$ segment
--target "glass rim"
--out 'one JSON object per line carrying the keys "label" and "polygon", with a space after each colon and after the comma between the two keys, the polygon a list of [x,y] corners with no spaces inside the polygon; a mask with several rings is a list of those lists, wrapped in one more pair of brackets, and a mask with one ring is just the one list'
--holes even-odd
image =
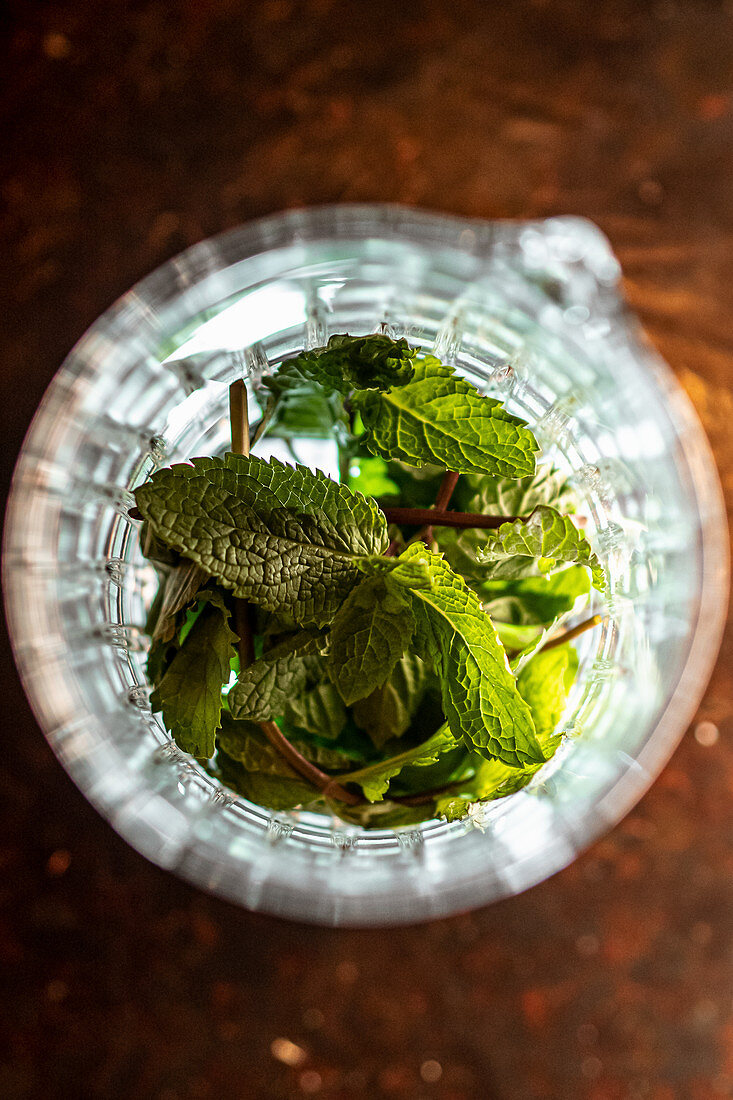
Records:
{"label": "glass rim", "polygon": [[[109,818],[112,807],[100,791],[90,787],[87,772],[63,750],[61,730],[55,727],[37,689],[45,661],[37,646],[36,617],[27,613],[36,598],[31,570],[25,570],[6,552],[11,542],[31,565],[39,550],[32,526],[34,496],[41,501],[43,488],[28,489],[28,475],[42,461],[53,463],[52,429],[55,416],[85,375],[89,379],[104,370],[94,350],[99,340],[135,338],[142,320],[148,325],[161,289],[170,295],[171,277],[181,293],[235,263],[285,246],[323,239],[378,239],[435,248],[444,247],[478,256],[502,240],[516,243],[520,232],[532,227],[542,234],[574,224],[595,235],[603,246],[602,255],[614,259],[604,236],[593,223],[574,217],[528,220],[483,221],[390,204],[343,204],[306,208],[267,216],[195,244],[150,273],[117,300],[88,329],[67,356],[46,390],[21,448],[7,504],[3,542],[3,585],[9,634],[21,680],[39,724],[57,757],[88,799]],[[622,314],[613,323],[624,326],[627,339],[640,351],[639,372],[647,377],[673,420],[680,457],[684,463],[700,522],[701,583],[695,621],[691,626],[685,663],[675,689],[667,699],[635,760],[641,767],[625,769],[587,815],[586,828],[573,856],[626,814],[658,775],[692,720],[715,664],[726,620],[729,573],[728,530],[721,487],[710,445],[692,404],[667,365],[641,341],[635,323]],[[158,852],[144,848],[113,821],[113,827],[154,862],[163,863]],[[544,875],[533,877],[518,888],[532,884],[569,862],[560,851]],[[206,886],[202,870],[179,868],[185,878]],[[504,890],[470,902],[477,905],[510,892]],[[458,907],[453,904],[423,916],[441,915]],[[284,915],[309,919],[293,910]]]}

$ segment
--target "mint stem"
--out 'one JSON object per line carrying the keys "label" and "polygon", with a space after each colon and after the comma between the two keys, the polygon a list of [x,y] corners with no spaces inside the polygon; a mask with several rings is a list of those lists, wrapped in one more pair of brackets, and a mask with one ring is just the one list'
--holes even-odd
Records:
{"label": "mint stem", "polygon": [[460,476],[458,472],[450,471],[446,471],[444,475],[433,507],[435,510],[442,511],[446,509]]}
{"label": "mint stem", "polygon": [[320,790],[326,797],[352,805],[358,805],[364,801],[363,797],[347,790],[333,778],[329,776],[304,758],[289,741],[273,721],[261,721],[259,725],[269,742],[292,767],[307,780]]}
{"label": "mint stem", "polygon": [[274,414],[278,400],[271,394],[267,399],[265,411],[257,424],[253,435],[250,442],[250,450],[255,446],[266,430]]}
{"label": "mint stem", "polygon": [[[519,516],[491,515],[440,510],[436,509],[389,507],[383,510],[388,523],[412,526],[418,526],[423,524],[459,528],[496,529],[504,524],[527,518]],[[422,538],[427,537],[421,533]]]}
{"label": "mint stem", "polygon": [[540,647],[542,651],[564,644],[601,624],[604,620],[604,616],[600,614],[596,614],[574,627],[555,636]]}
{"label": "mint stem", "polygon": [[[432,511],[444,512],[449,502],[458,480],[459,476],[458,472],[450,471],[446,471],[441,482]],[[418,533],[418,537],[421,539],[429,546],[433,539],[433,524],[428,520],[423,530]]]}

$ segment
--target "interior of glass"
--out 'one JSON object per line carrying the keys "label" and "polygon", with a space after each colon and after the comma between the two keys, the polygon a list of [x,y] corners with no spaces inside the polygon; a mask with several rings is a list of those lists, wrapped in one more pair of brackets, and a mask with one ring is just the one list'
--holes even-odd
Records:
{"label": "interior of glass", "polygon": [[[92,328],[55,379],[30,433],[18,468],[6,536],[6,589],[19,666],[42,726],[74,779],[127,839],[151,859],[249,907],[327,923],[388,923],[443,914],[520,890],[558,869],[637,799],[677,742],[714,658],[727,582],[718,490],[703,436],[685,400],[626,319],[616,289],[618,267],[601,233],[577,218],[522,225],[486,225],[386,208],[338,208],[282,216],[198,246],[149,277]],[[399,831],[365,831],[316,814],[270,813],[225,790],[174,745],[149,706],[145,672],[144,608],[154,589],[154,575],[140,554],[130,491],[160,465],[227,449],[227,385],[243,374],[251,383],[283,358],[336,332],[367,333],[380,327],[433,351],[531,423],[545,454],[570,472],[588,522],[587,532],[610,577],[604,625],[578,641],[581,669],[564,718],[562,748],[528,788],[457,823],[434,822]],[[335,450],[329,441],[303,441],[296,448],[299,460],[336,475]],[[279,440],[259,450],[292,459]]]}

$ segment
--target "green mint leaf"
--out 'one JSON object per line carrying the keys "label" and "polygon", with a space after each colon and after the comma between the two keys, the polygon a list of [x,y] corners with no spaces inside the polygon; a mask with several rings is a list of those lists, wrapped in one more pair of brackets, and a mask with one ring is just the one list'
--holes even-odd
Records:
{"label": "green mint leaf", "polygon": [[235,656],[236,634],[229,628],[229,612],[220,593],[212,590],[205,596],[205,604],[180,648],[173,658],[151,696],[152,711],[162,711],[164,724],[181,749],[197,757],[208,758],[214,753],[216,732],[219,727],[222,707],[222,687],[229,680],[231,659]]}
{"label": "green mint leaf", "polygon": [[278,720],[278,724],[284,735],[292,742],[307,741],[316,747],[339,753],[348,761],[341,769],[363,766],[374,761],[378,757],[375,748],[365,732],[357,727],[351,715],[347,714],[346,720],[337,737],[325,737],[319,733],[312,733],[291,723],[284,718]]}
{"label": "green mint leaf", "polygon": [[482,759],[476,763],[474,775],[461,783],[458,789],[436,798],[435,815],[443,817],[450,821],[459,820],[469,815],[473,808],[480,804],[502,798],[514,793],[526,786],[543,764],[537,764],[521,770],[512,769],[498,760],[490,761]]}
{"label": "green mint leaf", "polygon": [[319,798],[319,792],[304,780],[258,772],[248,772],[238,761],[229,759],[223,751],[217,754],[217,766],[223,783],[256,805],[276,811],[289,810],[308,804]]}
{"label": "green mint leaf", "polygon": [[470,759],[474,754],[469,754],[462,742],[442,753],[436,762],[405,766],[391,782],[388,797],[420,794],[450,786],[463,779],[464,775],[471,770]]}
{"label": "green mint leaf", "polygon": [[349,484],[352,488],[369,496],[378,497],[399,496],[399,486],[389,475],[389,467],[386,461],[380,457],[359,455],[352,461]]}
{"label": "green mint leaf", "polygon": [[444,476],[445,470],[437,465],[427,464],[419,468],[394,459],[387,464],[389,478],[397,484],[398,488],[397,496],[403,499],[397,503],[407,503],[414,507],[433,507]]}
{"label": "green mint leaf", "polygon": [[590,577],[586,568],[580,565],[574,565],[554,574],[511,581],[490,581],[481,586],[480,593],[484,600],[484,606],[495,622],[500,621],[517,625],[547,626],[566,613],[579,611],[587,604],[590,591]]}
{"label": "green mint leaf", "polygon": [[438,547],[455,572],[460,573],[467,581],[475,586],[488,576],[489,572],[481,557],[486,546],[488,531],[472,528],[462,529],[437,527],[434,532]]}
{"label": "green mint leaf", "polygon": [[558,629],[588,604],[590,589],[590,577],[586,567],[572,566],[550,576],[534,577],[516,581],[495,581],[483,583],[479,592],[485,597],[484,608],[491,616],[503,645],[515,653],[509,664],[516,675],[535,652],[557,633]]}
{"label": "green mint leaf", "polygon": [[316,681],[323,673],[323,660],[319,654],[321,639],[306,632],[302,632],[282,641],[246,668],[240,672],[236,682],[228,693],[227,702],[233,718],[260,721],[271,720],[281,716],[291,698],[304,690],[308,684]]}
{"label": "green mint leaf", "polygon": [[[173,633],[166,631],[161,635],[156,633],[153,637],[148,653],[146,669],[149,681],[154,685],[158,684],[176,654],[184,642],[188,634],[209,601],[219,605],[223,613],[228,613],[223,592],[213,587],[204,587],[197,592],[195,604],[183,607],[173,616]],[[157,591],[162,592],[162,587]]]}
{"label": "green mint leaf", "polygon": [[[247,771],[296,778],[300,776],[271,744],[258,725],[250,722],[233,720],[225,711],[222,715],[222,725],[217,737],[218,746],[232,759],[237,760]],[[304,739],[288,735],[288,740],[303,757],[322,768],[336,771],[351,767],[350,757],[333,748],[320,746]]]}
{"label": "green mint leaf", "polygon": [[431,553],[421,544],[415,543],[408,547],[402,558],[428,562],[434,579],[432,588],[415,590],[412,594],[413,608],[417,624],[416,647],[418,654],[431,663],[440,681],[445,715],[456,738],[462,738],[467,746],[490,758],[499,759],[515,768],[543,760],[529,708],[519,694],[504,651],[489,616],[484,612],[478,597],[441,557]]}
{"label": "green mint leaf", "polygon": [[[495,619],[492,615],[492,620],[496,628],[498,637],[506,650],[519,651],[533,644],[543,634],[543,628],[536,624],[517,624],[505,622]],[[486,612],[490,614],[490,609]]]}
{"label": "green mint leaf", "polygon": [[295,779],[301,777],[270,743],[258,725],[246,720],[236,720],[223,711],[221,721],[221,727],[217,734],[217,745],[219,750],[223,752],[231,759],[240,763],[246,771]]}
{"label": "green mint leaf", "polygon": [[585,535],[573,524],[572,520],[548,506],[538,506],[527,519],[505,524],[490,532],[477,556],[488,568],[488,574],[493,579],[511,579],[549,573],[562,563],[578,563],[589,567],[595,587],[603,591],[605,581],[604,572]]}
{"label": "green mint leaf", "polygon": [[398,660],[386,682],[364,698],[357,701],[353,707],[354,721],[368,734],[377,748],[381,748],[388,741],[402,736],[408,729],[416,713],[432,675],[426,664],[415,654],[408,651]]}
{"label": "green mint leaf", "polygon": [[362,787],[365,797],[373,802],[381,801],[390,784],[390,780],[406,766],[421,766],[435,763],[443,753],[456,748],[456,740],[446,723],[424,743],[387,759],[341,777],[342,782],[355,783]]}
{"label": "green mint leaf", "polygon": [[518,690],[530,707],[540,741],[552,734],[560,721],[566,705],[569,692],[578,671],[578,656],[576,651],[569,643],[538,652],[520,672],[517,681]]}
{"label": "green mint leaf", "polygon": [[514,652],[510,660],[510,666],[516,677],[525,666],[550,640],[556,636],[561,628],[566,626],[568,620],[573,612],[567,612],[555,618],[549,626],[542,628],[535,628],[539,632],[533,637],[529,638],[518,648],[518,652]]}
{"label": "green mint leaf", "polygon": [[[136,489],[136,505],[162,541],[201,566],[204,571],[236,594],[270,611],[287,612],[303,625],[327,625],[362,573],[370,570],[373,557],[385,551],[388,541],[385,517],[373,501],[301,466],[292,467],[271,459],[269,463],[253,456],[228,454],[223,458],[199,458],[155,472],[150,481]],[[388,558],[379,568],[392,568]]]}
{"label": "green mint leaf", "polygon": [[346,724],[346,710],[342,699],[334,685],[326,680],[299,695],[289,699],[283,715],[289,723],[306,731],[330,740],[337,738]]}
{"label": "green mint leaf", "polygon": [[140,550],[144,557],[157,565],[168,567],[177,565],[180,559],[178,554],[173,551],[164,543],[156,537],[149,523],[143,522],[140,532]]}
{"label": "green mint leaf", "polygon": [[541,464],[533,474],[518,478],[495,478],[484,475],[467,475],[461,488],[462,496],[461,508],[466,511],[512,516],[527,515],[540,505],[548,505],[564,512],[576,511],[576,498],[566,474],[548,464]]}
{"label": "green mint leaf", "polygon": [[404,337],[396,340],[381,334],[354,336],[345,334],[332,336],[325,347],[303,352],[291,359],[284,361],[272,377],[262,381],[277,396],[311,381],[345,395],[354,389],[376,388],[381,389],[403,385],[411,380],[413,372],[412,362],[418,350],[410,348]]}
{"label": "green mint leaf", "polygon": [[[564,512],[575,511],[575,498],[564,474],[549,465],[541,465],[534,474],[518,479],[505,478],[499,479],[485,475],[468,474],[460,480],[455,495],[455,507],[467,512],[490,515],[527,516],[540,505],[550,505]],[[481,555],[491,536],[490,530],[437,528],[435,534],[439,547],[453,568],[471,582],[484,580],[489,573]]]}
{"label": "green mint leaf", "polygon": [[151,635],[152,641],[170,641],[174,636],[180,624],[180,613],[192,605],[195,601],[197,593],[207,581],[207,576],[196,563],[183,559],[167,573],[158,590],[161,596],[157,617]]}
{"label": "green mint leaf", "polygon": [[428,462],[458,472],[486,472],[509,477],[531,474],[535,468],[534,454],[539,448],[534,436],[522,420],[507,413],[497,401],[481,395],[469,382],[454,375],[453,370],[430,356],[416,363],[413,380],[407,385],[386,392],[366,391],[355,396],[367,432],[366,443],[370,450],[387,458],[395,458],[418,467]]}
{"label": "green mint leaf", "polygon": [[554,732],[562,717],[570,689],[577,673],[578,663],[577,653],[569,644],[541,652],[533,658],[518,677],[517,688],[530,707],[537,731],[537,738],[545,757],[544,761],[518,772],[497,761],[490,762],[476,758],[475,774],[458,791],[437,799],[436,808],[438,814],[452,821],[464,817],[476,803],[505,797],[524,787],[557,749],[561,738]]}
{"label": "green mint leaf", "polygon": [[157,687],[179,648],[177,643],[174,639],[166,641],[160,640],[151,643],[148,651],[146,665],[146,675],[150,684]]}
{"label": "green mint leaf", "polygon": [[346,426],[347,420],[340,394],[327,392],[315,382],[291,376],[289,386],[282,387],[266,428],[267,436],[290,439],[295,438],[331,439],[338,426]]}
{"label": "green mint leaf", "polygon": [[353,590],[337,613],[331,631],[328,661],[329,674],[345,703],[351,704],[367,695],[385,682],[393,668],[408,646],[414,632],[414,621],[409,600],[398,585],[390,584],[391,578],[373,577],[364,580]]}
{"label": "green mint leaf", "polygon": [[390,585],[393,589],[398,586],[409,589],[430,588],[433,582],[429,564],[421,561],[406,560],[403,556],[397,560],[395,568],[390,571],[387,578]]}
{"label": "green mint leaf", "polygon": [[350,756],[342,752],[336,747],[317,744],[310,740],[295,737],[289,739],[298,752],[308,760],[319,767],[328,771],[343,771],[353,766],[353,761]]}

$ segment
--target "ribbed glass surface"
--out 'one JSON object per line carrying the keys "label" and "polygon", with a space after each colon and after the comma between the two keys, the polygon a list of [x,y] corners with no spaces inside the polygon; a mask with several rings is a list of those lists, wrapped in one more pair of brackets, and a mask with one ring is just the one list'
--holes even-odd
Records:
{"label": "ribbed glass surface", "polygon": [[[90,329],[61,367],[31,427],[16,471],[5,534],[5,593],[16,656],[34,711],[54,750],[81,789],[130,843],[155,862],[250,908],[328,924],[391,923],[440,916],[517,892],[553,873],[629,809],[661,768],[693,713],[717,652],[727,592],[727,545],[718,481],[700,425],[667,369],[644,343],[618,296],[618,265],[601,233],[588,222],[568,217],[533,223],[481,223],[388,207],[330,207],[269,218],[194,247],[140,283]],[[434,351],[529,421],[548,455],[571,472],[589,520],[588,533],[610,576],[606,625],[578,641],[582,667],[563,723],[568,735],[556,757],[524,791],[492,804],[469,821],[371,833],[314,815],[269,813],[226,791],[176,748],[149,708],[142,623],[155,581],[138,548],[138,525],[128,517],[132,489],[160,465],[227,448],[227,388],[234,377],[252,377],[303,346],[317,346],[335,332],[365,333],[381,327]],[[328,442],[304,441],[297,456],[335,474],[335,453]]]}

